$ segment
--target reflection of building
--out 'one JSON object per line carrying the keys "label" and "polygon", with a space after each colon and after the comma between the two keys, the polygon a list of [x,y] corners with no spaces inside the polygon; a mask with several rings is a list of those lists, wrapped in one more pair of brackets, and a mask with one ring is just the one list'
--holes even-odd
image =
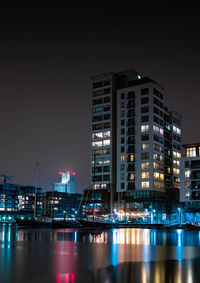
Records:
{"label": "reflection of building", "polygon": [[[0,183],[0,221],[6,220],[9,216],[11,218],[14,216],[20,215],[27,216],[32,216],[34,212],[35,196],[35,187],[31,186],[25,186],[16,184],[12,184],[4,182],[5,183]],[[41,188],[37,188],[37,192],[36,197],[37,195],[36,204],[36,215],[41,215],[42,211],[42,199]]]}
{"label": "reflection of building", "polygon": [[184,211],[186,219],[184,220],[191,222],[196,220],[196,222],[200,222],[200,212],[199,214],[200,208],[200,143],[196,144],[189,144],[183,145],[184,151],[183,157],[181,161],[181,181],[180,200],[184,205]]}
{"label": "reflection of building", "polygon": [[122,200],[122,206],[127,210],[156,210],[161,212],[165,212],[167,207],[172,208],[171,203],[178,201],[180,185],[181,132],[181,116],[177,113],[173,111],[169,111],[164,102],[164,88],[154,81],[147,77],[142,78],[134,69],[117,73],[108,73],[96,76],[92,78],[92,129],[90,173],[91,186],[95,189],[110,189],[113,194],[118,193],[118,198]]}
{"label": "reflection of building", "polygon": [[81,202],[82,198],[82,194],[71,194],[55,191],[51,191],[43,193],[43,215],[61,218],[65,216],[72,217],[76,216],[78,214],[82,214],[82,207],[83,203]]}
{"label": "reflection of building", "polygon": [[60,192],[72,194],[75,193],[75,189],[74,178],[76,174],[77,173],[68,171],[64,172],[60,171],[59,174],[61,177],[61,181],[59,183],[55,183],[54,186],[54,190]]}

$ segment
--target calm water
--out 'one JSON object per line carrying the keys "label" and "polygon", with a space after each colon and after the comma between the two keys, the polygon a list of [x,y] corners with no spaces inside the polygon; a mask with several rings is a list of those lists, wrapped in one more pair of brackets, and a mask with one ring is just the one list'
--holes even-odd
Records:
{"label": "calm water", "polygon": [[9,282],[22,283],[40,282],[69,283],[83,282],[87,283],[94,282],[108,283],[113,282],[125,283],[126,282],[157,283],[168,282],[175,283],[186,282],[191,283],[196,282],[200,282],[200,232],[196,231],[193,232],[180,230],[168,231],[160,231],[145,229],[113,229],[102,231],[97,230],[92,232],[86,230],[64,229],[53,230],[49,229],[19,229],[9,226],[0,226],[0,282],[5,283]]}

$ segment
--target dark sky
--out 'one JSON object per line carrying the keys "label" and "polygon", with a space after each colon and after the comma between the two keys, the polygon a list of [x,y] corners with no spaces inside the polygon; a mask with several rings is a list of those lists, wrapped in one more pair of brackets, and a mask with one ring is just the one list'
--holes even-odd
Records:
{"label": "dark sky", "polygon": [[200,142],[199,118],[200,92],[200,35],[199,10],[194,6],[179,5],[161,4],[151,1],[151,5],[144,4],[140,6],[135,4],[131,7],[115,5],[112,7],[107,4],[99,3],[99,7],[91,6],[80,6],[76,9],[71,7],[66,10],[47,10],[17,11],[13,10],[0,12],[0,126],[0,173],[15,176],[13,182],[24,184],[34,184],[34,170],[36,162],[39,162],[39,185],[48,190],[52,188],[52,184],[58,180],[58,170],[74,170],[78,173],[76,179],[77,191],[89,185],[89,141],[90,119],[90,76],[110,71],[116,72],[130,68],[134,68],[144,76],[148,76],[164,86],[166,90],[165,100],[168,107],[181,113],[183,117],[183,143]]}

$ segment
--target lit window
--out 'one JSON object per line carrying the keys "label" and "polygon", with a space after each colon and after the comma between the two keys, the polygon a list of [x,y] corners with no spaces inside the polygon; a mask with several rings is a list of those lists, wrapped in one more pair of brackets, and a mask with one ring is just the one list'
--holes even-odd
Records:
{"label": "lit window", "polygon": [[185,192],[185,197],[186,199],[190,199],[190,192],[188,191]]}
{"label": "lit window", "polygon": [[149,178],[149,172],[141,172],[141,178],[144,179]]}
{"label": "lit window", "polygon": [[180,165],[180,161],[178,160],[173,160],[173,165],[174,165],[179,167]]}
{"label": "lit window", "polygon": [[149,188],[149,181],[145,181],[141,182],[141,187],[144,188]]}
{"label": "lit window", "polygon": [[141,163],[141,168],[144,169],[148,169],[149,167],[149,162],[143,162],[145,163]]}
{"label": "lit window", "polygon": [[164,183],[155,181],[152,183],[154,184],[154,188],[159,189],[164,189]]}
{"label": "lit window", "polygon": [[154,179],[163,180],[164,180],[164,174],[163,173],[155,172],[154,173]]}
{"label": "lit window", "polygon": [[134,174],[132,172],[129,177],[130,180],[134,180]]}
{"label": "lit window", "polygon": [[191,171],[190,170],[186,170],[188,171],[185,171],[185,178],[190,178]]}
{"label": "lit window", "polygon": [[163,133],[163,129],[155,125],[153,125],[153,131],[161,135],[163,135],[164,131]]}
{"label": "lit window", "polygon": [[173,169],[173,173],[177,175],[180,175],[180,169],[174,168]]}
{"label": "lit window", "polygon": [[103,138],[103,132],[96,132],[98,133],[94,133],[92,136],[93,139]]}
{"label": "lit window", "polygon": [[123,155],[125,154],[121,155],[121,162],[124,162],[125,160],[125,155]]}
{"label": "lit window", "polygon": [[146,125],[142,125],[141,128],[141,132],[149,131],[149,125],[148,124]]}
{"label": "lit window", "polygon": [[168,174],[171,174],[171,168],[169,167],[167,167],[167,170]]}
{"label": "lit window", "polygon": [[142,144],[141,146],[141,150],[144,151],[149,149],[149,144]]}
{"label": "lit window", "polygon": [[190,188],[190,183],[191,182],[187,181],[185,183],[185,188]]}
{"label": "lit window", "polygon": [[107,131],[103,132],[104,139],[105,138],[110,137],[110,131]]}
{"label": "lit window", "polygon": [[174,132],[180,135],[181,133],[181,129],[173,125],[173,132]]}
{"label": "lit window", "polygon": [[134,155],[130,155],[130,161],[133,162],[134,160]]}
{"label": "lit window", "polygon": [[173,156],[177,158],[181,158],[181,154],[179,152],[175,151],[173,151]]}
{"label": "lit window", "polygon": [[110,144],[110,140],[109,139],[107,140],[103,140],[103,146],[109,146]]}
{"label": "lit window", "polygon": [[196,157],[196,148],[194,147],[189,147],[191,148],[186,148],[186,156],[189,157]]}
{"label": "lit window", "polygon": [[97,142],[92,142],[92,147],[102,147],[102,141],[95,141]]}

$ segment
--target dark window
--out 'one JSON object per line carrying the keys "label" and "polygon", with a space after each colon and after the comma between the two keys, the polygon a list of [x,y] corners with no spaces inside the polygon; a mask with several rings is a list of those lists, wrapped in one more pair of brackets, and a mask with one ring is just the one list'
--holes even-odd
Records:
{"label": "dark window", "polygon": [[106,86],[110,85],[111,81],[110,80],[106,80],[105,82],[104,80],[104,86]]}
{"label": "dark window", "polygon": [[92,131],[93,130],[103,129],[103,125],[101,124],[96,124],[98,125],[93,125],[92,127]]}
{"label": "dark window", "polygon": [[156,107],[152,108],[154,109],[154,114],[155,112],[158,116],[159,114],[159,109]]}
{"label": "dark window", "polygon": [[159,118],[157,116],[153,116],[154,120],[155,123],[160,124],[159,122]]}
{"label": "dark window", "polygon": [[97,82],[93,83],[93,88],[98,88],[103,86],[103,82],[101,81],[99,82]]}
{"label": "dark window", "polygon": [[104,120],[106,120],[110,119],[110,114],[105,114],[104,116]]}
{"label": "dark window", "polygon": [[101,115],[99,116],[93,116],[92,121],[93,122],[97,122],[102,120],[102,116]]}
{"label": "dark window", "polygon": [[99,176],[93,176],[92,179],[93,182],[98,181],[102,181],[102,176],[101,175]]}
{"label": "dark window", "polygon": [[[192,169],[199,168],[200,168],[200,160],[193,160],[195,161],[191,161],[191,167]],[[187,161],[186,161],[186,162],[190,163]],[[186,166],[185,165],[185,167],[186,167]],[[188,165],[188,167],[189,167],[189,166]]]}
{"label": "dark window", "polygon": [[141,104],[147,104],[149,101],[149,97],[143,97],[145,98],[141,98]]}
{"label": "dark window", "polygon": [[133,91],[129,92],[128,93],[127,98],[130,99],[136,98],[135,97],[135,92]]}
{"label": "dark window", "polygon": [[124,126],[125,124],[125,120],[121,120],[121,126]]}
{"label": "dark window", "polygon": [[125,188],[124,183],[121,183],[121,189],[124,189]]}
{"label": "dark window", "polygon": [[103,104],[101,103],[103,103],[103,99],[94,99],[93,101],[93,105]]}
{"label": "dark window", "polygon": [[121,144],[124,144],[125,140],[124,136],[122,139],[121,137]]}
{"label": "dark window", "polygon": [[110,172],[110,166],[104,166],[103,168],[103,172]]}
{"label": "dark window", "polygon": [[110,97],[109,96],[104,98],[104,103],[106,103],[110,102]]}
{"label": "dark window", "polygon": [[134,100],[130,100],[129,102],[128,100],[127,108],[131,108],[135,107],[135,103]]}
{"label": "dark window", "polygon": [[103,175],[103,181],[110,181],[110,175]]}
{"label": "dark window", "polygon": [[135,128],[133,127],[129,127],[131,128],[128,128],[127,134],[130,135],[136,134],[135,133]]}
{"label": "dark window", "polygon": [[145,116],[141,116],[141,122],[143,123],[144,122],[148,122],[149,120],[149,116],[147,115]]}
{"label": "dark window", "polygon": [[121,164],[121,169],[123,172],[124,168],[124,164]]}
{"label": "dark window", "polygon": [[109,111],[110,111],[110,106],[105,106],[104,108],[104,112]]}
{"label": "dark window", "polygon": [[149,135],[142,135],[141,137],[141,141],[145,141],[149,140]]}
{"label": "dark window", "polygon": [[135,153],[135,146],[133,145],[129,146],[128,147],[127,153]]}
{"label": "dark window", "polygon": [[135,183],[133,182],[128,182],[127,190],[134,190],[135,188]]}
{"label": "dark window", "polygon": [[189,168],[189,161],[185,161],[185,168]]}
{"label": "dark window", "polygon": [[141,113],[145,113],[149,112],[149,107],[147,106],[143,107],[141,107]]}
{"label": "dark window", "polygon": [[122,148],[121,146],[121,153],[124,153],[125,149],[124,145]]}
{"label": "dark window", "polygon": [[133,110],[128,110],[127,117],[131,117],[135,115],[135,111]]}
{"label": "dark window", "polygon": [[134,144],[135,142],[135,137],[134,136],[130,136],[129,138],[128,136],[127,143],[128,144]]}
{"label": "dark window", "polygon": [[125,98],[125,94],[123,93],[121,93],[121,99],[124,99]]}
{"label": "dark window", "polygon": [[125,129],[123,129],[125,128],[121,129],[121,135],[124,135],[125,133]]}
{"label": "dark window", "polygon": [[104,90],[104,94],[109,94],[110,92],[110,88],[105,88]]}
{"label": "dark window", "polygon": [[141,95],[145,95],[149,93],[149,89],[147,88],[143,88],[145,89],[141,89]]}
{"label": "dark window", "polygon": [[149,153],[148,152],[146,153],[141,153],[141,158],[142,160],[149,159]]}
{"label": "dark window", "polygon": [[130,126],[135,124],[135,119],[133,118],[129,118],[128,121],[127,125]]}
{"label": "dark window", "polygon": [[154,103],[155,104],[159,106],[159,100],[154,97],[153,101]]}
{"label": "dark window", "polygon": [[110,128],[110,124],[111,123],[107,122],[105,123],[104,124],[104,130],[106,128]]}

